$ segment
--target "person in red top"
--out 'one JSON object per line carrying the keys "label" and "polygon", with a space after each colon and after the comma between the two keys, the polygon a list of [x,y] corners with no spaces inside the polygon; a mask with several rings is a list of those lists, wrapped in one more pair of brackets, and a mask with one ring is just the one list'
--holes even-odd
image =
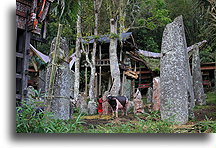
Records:
{"label": "person in red top", "polygon": [[101,95],[99,95],[98,104],[98,110],[99,116],[100,118],[103,112],[102,105],[103,99]]}

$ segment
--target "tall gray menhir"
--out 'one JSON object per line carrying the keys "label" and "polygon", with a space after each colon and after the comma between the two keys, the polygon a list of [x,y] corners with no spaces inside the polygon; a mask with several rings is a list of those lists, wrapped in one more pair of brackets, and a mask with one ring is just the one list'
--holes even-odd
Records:
{"label": "tall gray menhir", "polygon": [[[52,111],[55,119],[60,119],[67,120],[71,118],[72,109],[70,103],[70,97],[73,97],[74,76],[74,75],[70,69],[68,63],[63,60],[66,57],[68,57],[68,46],[66,42],[66,40],[61,38],[60,41],[60,48],[58,54],[57,53],[58,60],[57,65],[58,63],[56,75],[54,83],[53,96],[51,103],[51,113]],[[46,76],[46,92],[48,91],[49,81],[50,81],[51,67],[51,63],[49,63],[48,66]],[[56,39],[55,38],[52,42],[50,50],[51,54],[55,47],[55,41]],[[49,57],[52,58],[52,56]]]}
{"label": "tall gray menhir", "polygon": [[206,94],[205,96],[202,82],[202,75],[200,65],[199,49],[200,48],[196,45],[194,49],[193,48],[192,63],[192,67],[193,83],[194,94],[196,101],[196,103],[199,105],[205,105],[206,103]]}
{"label": "tall gray menhir", "polygon": [[187,49],[186,41],[182,16],[179,16],[171,23],[167,25],[163,33],[162,44],[161,51],[162,55],[160,63],[160,77],[161,97],[160,95],[161,101],[161,114],[162,120],[167,120],[172,121],[178,124],[184,124],[188,122],[189,113],[190,103],[188,103],[190,96],[193,96],[192,88],[192,84],[191,76],[189,70],[188,56]]}

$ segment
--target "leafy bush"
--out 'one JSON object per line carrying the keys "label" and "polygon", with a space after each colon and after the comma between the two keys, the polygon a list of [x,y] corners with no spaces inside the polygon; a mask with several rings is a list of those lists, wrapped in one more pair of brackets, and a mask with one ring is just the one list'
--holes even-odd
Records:
{"label": "leafy bush", "polygon": [[80,121],[81,113],[76,119],[72,120],[56,120],[52,118],[52,113],[41,110],[37,108],[36,110],[35,106],[37,106],[33,103],[34,104],[29,104],[23,103],[22,106],[16,108],[16,132],[19,133],[74,133],[79,132],[83,130],[83,125],[82,127],[81,123],[84,123]]}

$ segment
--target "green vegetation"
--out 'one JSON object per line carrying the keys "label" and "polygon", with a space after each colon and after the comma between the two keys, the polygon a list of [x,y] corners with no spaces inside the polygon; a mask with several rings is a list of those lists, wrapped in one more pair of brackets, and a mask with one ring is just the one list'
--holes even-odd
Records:
{"label": "green vegetation", "polygon": [[[173,132],[172,125],[172,123],[161,121],[158,120],[157,122],[153,121],[159,116],[156,114],[151,115],[147,114],[144,116],[139,116],[141,117],[136,116],[137,120],[131,121],[125,122],[127,123],[121,123],[123,122],[113,120],[114,124],[109,122],[103,125],[100,125],[100,120],[98,120],[97,125],[89,124],[88,123],[86,127],[86,122],[82,121],[80,113],[75,119],[66,121],[62,120],[56,120],[52,118],[52,114],[43,111],[37,112],[32,105],[30,105],[24,104],[23,107],[17,107],[16,126],[16,132],[19,133],[169,133]],[[142,117],[143,119],[140,118]],[[145,121],[144,119],[145,116]]]}
{"label": "green vegetation", "polygon": [[41,102],[23,103],[22,107],[17,107],[16,122],[16,132],[19,133],[216,133],[216,121],[212,121],[211,116],[215,117],[215,108],[216,100],[214,91],[207,93],[207,106],[197,106],[195,109],[195,113],[203,112],[213,107],[213,111],[206,113],[203,120],[198,119],[192,120],[186,125],[177,126],[170,122],[160,120],[160,112],[151,112],[139,115],[134,116],[133,114],[128,114],[130,115],[124,117],[116,118],[115,119],[110,116],[100,118],[98,115],[93,116],[89,117],[82,115],[77,112],[73,114],[74,118],[70,120],[56,120],[52,118],[52,113],[43,111],[35,107],[41,105]]}
{"label": "green vegetation", "polygon": [[72,120],[65,121],[63,120],[56,120],[52,118],[52,114],[48,112],[46,112],[42,110],[35,109],[35,105],[31,104],[32,105],[23,103],[23,106],[21,107],[17,107],[16,110],[17,111],[16,116],[16,132],[19,133],[71,133],[78,132],[82,130],[82,126],[80,126],[82,122],[80,121],[81,113],[76,119]]}
{"label": "green vegetation", "polygon": [[211,92],[207,93],[207,98],[206,102],[207,100],[207,105],[211,105],[210,104],[215,106],[216,104],[216,93],[214,92]]}

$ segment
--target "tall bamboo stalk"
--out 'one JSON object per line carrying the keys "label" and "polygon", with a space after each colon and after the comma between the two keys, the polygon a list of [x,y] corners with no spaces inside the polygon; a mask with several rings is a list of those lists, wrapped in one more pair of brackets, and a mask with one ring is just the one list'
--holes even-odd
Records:
{"label": "tall bamboo stalk", "polygon": [[49,83],[48,88],[47,108],[47,109],[45,110],[50,111],[52,99],[53,97],[53,92],[55,80],[57,69],[57,57],[59,49],[60,41],[60,37],[62,28],[62,24],[59,24],[58,29],[55,45],[55,47],[52,54],[51,68],[50,79]]}

